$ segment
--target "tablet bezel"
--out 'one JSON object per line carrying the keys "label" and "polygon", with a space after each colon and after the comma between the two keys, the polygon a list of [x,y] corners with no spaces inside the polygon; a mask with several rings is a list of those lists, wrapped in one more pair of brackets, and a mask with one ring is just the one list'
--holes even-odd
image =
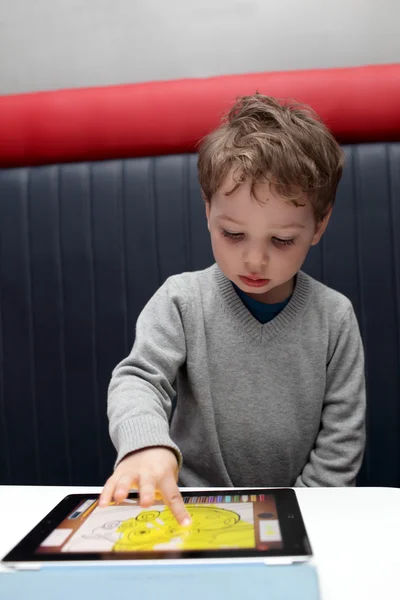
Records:
{"label": "tablet bezel", "polygon": [[[234,495],[248,495],[269,494],[274,496],[276,504],[283,543],[283,549],[258,550],[257,548],[251,549],[241,549],[194,551],[159,551],[83,553],[34,553],[46,537],[74,510],[80,502],[87,500],[98,500],[98,494],[74,494],[67,496],[14,547],[3,559],[3,563],[32,563],[57,563],[116,562],[138,561],[142,562],[157,561],[161,562],[170,561],[230,559],[256,560],[272,558],[276,559],[288,557],[303,557],[308,558],[312,556],[312,552],[296,495],[294,490],[289,488],[235,488]],[[229,490],[223,488],[210,491],[200,489],[189,491],[181,490],[184,497],[226,495]],[[137,499],[137,492],[130,492],[129,499]]]}

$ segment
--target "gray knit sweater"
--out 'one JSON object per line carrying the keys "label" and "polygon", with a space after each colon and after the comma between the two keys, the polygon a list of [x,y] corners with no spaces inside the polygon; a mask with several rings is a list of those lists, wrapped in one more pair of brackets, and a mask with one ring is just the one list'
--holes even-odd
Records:
{"label": "gray knit sweater", "polygon": [[[299,271],[293,295],[284,310],[270,322],[261,325],[250,313],[218,266],[214,265],[207,270],[170,277],[145,306],[137,322],[135,343],[130,355],[115,368],[110,385],[108,410],[111,437],[118,452],[117,463],[130,452],[150,446],[165,446],[175,450],[181,463],[180,484],[186,486],[352,486],[361,463],[365,442],[365,390],[363,348],[355,315],[350,300]],[[177,394],[177,404],[170,427],[171,405]]]}

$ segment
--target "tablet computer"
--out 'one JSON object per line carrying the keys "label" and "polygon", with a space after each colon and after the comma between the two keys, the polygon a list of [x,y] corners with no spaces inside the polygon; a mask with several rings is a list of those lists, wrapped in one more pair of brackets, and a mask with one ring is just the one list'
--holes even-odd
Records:
{"label": "tablet computer", "polygon": [[251,489],[182,491],[183,498],[192,520],[191,527],[181,527],[165,504],[158,500],[149,508],[140,507],[137,493],[132,492],[124,502],[102,508],[98,506],[98,496],[94,494],[67,495],[3,560],[6,565],[18,568],[39,568],[44,565],[57,566],[75,564],[112,563],[119,562],[144,565],[150,562],[171,561],[180,563],[190,561],[259,562],[283,563],[309,560],[312,553],[294,489]]}

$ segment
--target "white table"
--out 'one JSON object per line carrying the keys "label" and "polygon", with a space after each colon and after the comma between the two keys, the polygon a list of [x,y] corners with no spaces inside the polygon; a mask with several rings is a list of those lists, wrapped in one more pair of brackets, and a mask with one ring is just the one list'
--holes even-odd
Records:
{"label": "white table", "polygon": [[[296,490],[312,546],[319,575],[322,600],[375,600],[380,597],[387,600],[400,598],[400,489],[384,488],[341,488],[337,489],[300,489]],[[0,554],[1,558],[40,520],[65,496],[72,493],[99,492],[101,488],[75,487],[38,487],[0,486]]]}

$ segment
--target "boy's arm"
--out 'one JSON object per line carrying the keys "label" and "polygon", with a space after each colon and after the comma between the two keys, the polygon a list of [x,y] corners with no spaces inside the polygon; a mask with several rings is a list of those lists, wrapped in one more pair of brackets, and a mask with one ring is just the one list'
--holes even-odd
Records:
{"label": "boy's arm", "polygon": [[171,449],[176,453],[180,467],[182,460],[180,452],[169,436],[169,419],[171,412],[172,401],[175,396],[173,385],[179,368],[186,360],[186,351],[185,336],[182,319],[185,308],[182,297],[173,281],[169,279],[156,293],[144,308],[137,321],[135,342],[131,354],[115,368],[109,387],[108,398],[108,413],[111,438],[118,452],[117,465],[128,453],[148,447],[163,446]]}
{"label": "boy's arm", "polygon": [[355,486],[355,479],[361,465],[365,444],[365,415],[366,407],[363,347],[356,318],[352,306],[343,318],[335,348],[327,366],[326,389],[321,418],[321,428],[314,447],[310,454],[308,462],[294,485],[303,487],[320,486]]}

